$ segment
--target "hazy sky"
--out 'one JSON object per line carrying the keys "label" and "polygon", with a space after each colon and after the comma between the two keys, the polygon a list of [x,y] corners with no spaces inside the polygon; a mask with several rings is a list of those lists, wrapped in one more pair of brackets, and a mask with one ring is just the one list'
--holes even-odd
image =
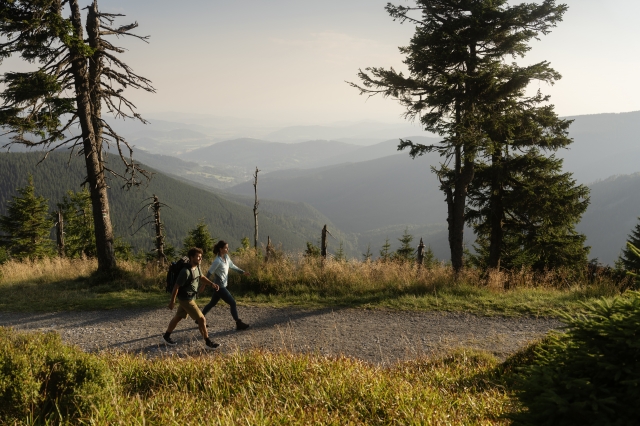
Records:
{"label": "hazy sky", "polygon": [[[377,66],[403,68],[402,58],[396,47],[407,44],[414,30],[411,25],[394,22],[384,11],[385,0],[99,0],[102,11],[127,14],[118,22],[139,21],[138,33],[151,36],[149,45],[139,41],[121,41],[129,50],[123,57],[137,72],[153,80],[158,94],[128,93],[143,113],[174,111],[250,118],[281,124],[323,124],[337,121],[376,120],[399,123],[402,110],[392,99],[367,99],[345,84],[345,80],[355,81],[358,67]],[[554,87],[542,86],[542,91],[551,95],[557,110],[562,116],[640,110],[640,57],[638,53],[640,0],[568,0],[569,9],[563,21],[552,33],[534,44],[525,62],[548,60],[564,77]],[[15,66],[15,60],[2,64],[3,71]]]}

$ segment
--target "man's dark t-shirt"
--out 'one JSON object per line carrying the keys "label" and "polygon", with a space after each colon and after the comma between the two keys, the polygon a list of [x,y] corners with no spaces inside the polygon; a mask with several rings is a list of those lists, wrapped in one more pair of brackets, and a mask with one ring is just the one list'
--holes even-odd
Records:
{"label": "man's dark t-shirt", "polygon": [[182,269],[178,275],[176,283],[179,287],[178,296],[177,294],[178,299],[187,301],[192,300],[196,297],[199,285],[200,271],[199,267],[194,268],[196,269],[191,269],[188,267]]}

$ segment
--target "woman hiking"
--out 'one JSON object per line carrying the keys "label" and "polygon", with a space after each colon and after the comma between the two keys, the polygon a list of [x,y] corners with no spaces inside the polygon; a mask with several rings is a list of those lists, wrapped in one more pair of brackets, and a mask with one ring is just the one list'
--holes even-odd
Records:
{"label": "woman hiking", "polygon": [[228,255],[228,245],[224,240],[220,240],[214,245],[213,252],[216,256],[212,264],[207,273],[207,277],[214,283],[218,285],[218,289],[215,290],[210,302],[203,308],[202,313],[205,316],[218,302],[221,299],[227,303],[230,307],[231,314],[236,323],[236,330],[244,330],[250,327],[249,325],[240,320],[238,316],[235,300],[227,289],[228,275],[230,269],[246,276],[251,275],[234,265]]}

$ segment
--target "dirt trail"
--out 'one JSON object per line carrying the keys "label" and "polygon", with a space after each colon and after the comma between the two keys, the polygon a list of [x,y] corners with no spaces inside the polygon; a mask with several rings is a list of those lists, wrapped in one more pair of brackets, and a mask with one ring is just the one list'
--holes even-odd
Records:
{"label": "dirt trail", "polygon": [[[236,332],[227,305],[214,308],[207,316],[211,339],[223,344],[216,352],[226,353],[253,348],[261,348],[274,351],[314,352],[329,356],[342,354],[378,364],[386,364],[423,355],[459,347],[475,348],[489,351],[502,359],[550,330],[562,326],[556,319],[527,317],[521,318],[485,317],[461,313],[410,312],[341,308],[305,309],[238,306],[240,317],[252,325],[249,330]],[[25,314],[21,313],[0,313],[0,326],[10,326],[18,330],[56,330],[65,342],[76,345],[87,351],[115,350],[128,351],[155,356],[166,354],[186,356],[203,353],[202,340],[194,322],[189,319],[182,321],[171,336],[179,345],[167,348],[162,342],[161,336],[173,314],[166,308],[149,310],[121,310]]]}

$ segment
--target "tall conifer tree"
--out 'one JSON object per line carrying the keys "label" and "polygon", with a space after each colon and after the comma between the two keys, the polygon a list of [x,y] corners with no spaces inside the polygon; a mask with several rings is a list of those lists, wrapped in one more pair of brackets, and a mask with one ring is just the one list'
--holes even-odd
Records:
{"label": "tall conifer tree", "polygon": [[[497,172],[495,163],[479,168],[478,187],[472,189],[473,203],[478,208],[469,212],[468,218],[473,224],[477,237],[476,244],[480,264],[490,268],[504,267],[508,269],[523,267],[531,267],[537,270],[561,267],[579,267],[586,264],[589,248],[584,245],[587,237],[576,232],[575,227],[588,205],[588,187],[576,184],[570,173],[561,173],[562,161],[552,156],[546,156],[534,149],[524,154],[503,159]],[[486,186],[481,190],[482,178],[491,178],[496,172],[504,176],[498,197],[492,197],[491,186]],[[499,225],[500,240],[492,240],[492,232]],[[491,247],[498,248],[498,264],[492,263],[495,254]],[[491,220],[493,214],[498,215],[500,225]]]}
{"label": "tall conifer tree", "polygon": [[35,259],[53,255],[53,242],[50,238],[50,232],[53,224],[48,212],[48,202],[44,197],[36,195],[32,176],[29,176],[27,186],[18,189],[19,196],[14,196],[8,204],[6,216],[0,216],[0,230],[5,234],[0,236],[0,241],[10,257],[20,260],[25,259]]}
{"label": "tall conifer tree", "polygon": [[[83,156],[85,160],[92,208],[99,271],[110,271],[116,267],[114,240],[107,189],[107,174],[123,177],[126,186],[139,184],[139,175],[150,176],[132,160],[132,150],[122,137],[116,134],[102,117],[103,106],[120,118],[133,118],[142,120],[135,107],[122,93],[125,88],[136,88],[154,92],[148,80],[136,74],[117,57],[124,49],[112,45],[105,36],[132,36],[144,39],[131,33],[138,23],[114,27],[113,22],[119,15],[99,12],[96,0],[87,9],[87,17],[83,26],[81,8],[78,0],[13,0],[0,2],[0,61],[15,54],[36,66],[37,70],[26,72],[5,72],[2,81],[4,88],[1,94],[0,125],[12,132],[11,143],[41,147],[49,152],[65,145]],[[121,176],[105,162],[104,151],[112,142],[125,165],[126,173]],[[76,127],[80,127],[80,134],[70,132]]]}
{"label": "tall conifer tree", "polygon": [[[637,273],[640,272],[640,257],[637,256],[635,251],[627,244],[626,244],[622,251],[622,253],[619,258],[619,262],[621,263],[625,270],[630,271]],[[639,222],[628,237],[628,242],[636,248],[640,248],[640,217]]]}
{"label": "tall conifer tree", "polygon": [[402,244],[396,251],[394,258],[399,260],[406,261],[411,261],[415,258],[414,254],[415,250],[411,244],[413,240],[413,236],[408,232],[408,226],[404,232],[401,238],[397,240]]}
{"label": "tall conifer tree", "polygon": [[63,200],[58,206],[62,213],[64,219],[65,229],[65,255],[72,258],[84,256],[94,258],[96,257],[96,246],[92,212],[91,198],[88,190],[85,187],[81,192],[68,191]]}
{"label": "tall conifer tree", "polygon": [[495,108],[482,124],[489,141],[489,149],[485,150],[482,162],[477,165],[475,178],[469,190],[470,202],[466,213],[467,221],[473,226],[478,238],[477,245],[480,255],[476,262],[493,270],[503,267],[532,266],[538,269],[557,266],[578,266],[586,262],[588,248],[584,247],[585,237],[576,233],[574,227],[587,207],[589,190],[584,185],[576,185],[570,174],[561,172],[562,161],[549,154],[569,145],[572,141],[568,136],[568,128],[572,121],[557,118],[552,105],[538,106],[549,99],[539,94],[526,99],[523,93],[515,93],[512,99]]}
{"label": "tall conifer tree", "polygon": [[[488,107],[504,100],[527,85],[531,79],[525,76],[536,74],[546,80],[551,72],[546,61],[526,67],[505,67],[504,62],[508,57],[523,56],[529,49],[528,42],[539,35],[548,33],[562,17],[566,9],[565,5],[556,5],[554,0],[545,0],[539,5],[534,4],[508,5],[506,0],[416,0],[416,7],[387,5],[387,10],[394,19],[415,24],[417,28],[409,46],[399,49],[406,56],[405,63],[409,69],[409,77],[393,69],[369,68],[359,73],[362,86],[351,83],[364,94],[372,95],[377,93],[397,99],[406,109],[406,117],[412,119],[419,118],[425,130],[442,135],[443,139],[440,144],[427,146],[407,141],[400,141],[399,149],[410,148],[410,154],[413,158],[435,150],[445,158],[440,168],[435,169],[446,197],[448,210],[449,242],[453,269],[459,271],[463,265],[463,247],[464,217],[468,188],[473,179],[478,154],[487,148],[487,139],[480,124]],[[414,10],[422,13],[420,18],[413,18]]]}
{"label": "tall conifer tree", "polygon": [[214,259],[213,248],[217,240],[211,236],[207,226],[202,218],[198,223],[195,228],[189,231],[187,236],[183,242],[183,248],[181,251],[181,255],[186,256],[189,249],[193,247],[199,248],[203,250],[203,259],[210,260]]}

